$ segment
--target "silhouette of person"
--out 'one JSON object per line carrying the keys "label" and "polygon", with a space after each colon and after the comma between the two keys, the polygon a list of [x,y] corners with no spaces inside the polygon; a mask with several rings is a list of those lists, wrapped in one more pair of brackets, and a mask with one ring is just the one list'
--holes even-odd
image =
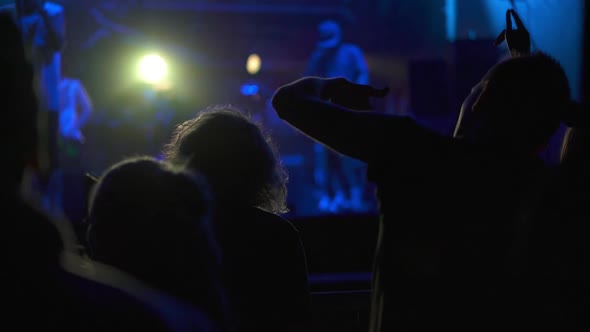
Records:
{"label": "silhouette of person", "polygon": [[[315,143],[314,148],[315,165],[314,180],[321,192],[318,206],[322,211],[338,212],[349,210],[360,212],[366,211],[369,207],[364,199],[365,180],[364,182],[365,165],[359,161],[327,149],[323,145]],[[318,26],[319,41],[308,63],[304,76],[315,76],[325,78],[343,77],[356,84],[369,84],[369,73],[367,64],[362,51],[358,45],[343,42],[342,30],[339,23],[331,20],[321,22]]]}
{"label": "silhouette of person", "polygon": [[[463,107],[454,137],[445,137],[422,127],[411,118],[362,111],[371,109],[370,98],[385,96],[387,89],[379,90],[366,85],[357,85],[345,79],[326,79],[307,77],[280,88],[273,99],[273,105],[280,117],[311,137],[337,151],[367,162],[369,180],[376,183],[381,216],[374,273],[370,331],[407,330],[423,330],[436,321],[437,328],[470,329],[493,329],[509,323],[526,323],[518,313],[523,303],[510,265],[516,219],[521,208],[522,197],[545,169],[538,155],[559,125],[564,107],[570,103],[569,84],[561,65],[547,54],[520,52],[518,56],[506,60],[493,67],[482,79],[471,107]],[[521,36],[524,28],[514,11],[508,11],[505,37],[511,50],[518,50],[522,45],[514,35]],[[512,29],[511,14],[515,19],[518,29]]]}
{"label": "silhouette of person", "polygon": [[239,110],[229,106],[217,106],[200,112],[196,117],[179,125],[165,150],[166,159],[176,163],[180,163],[201,174],[208,180],[213,194],[215,208],[213,216],[213,225],[223,257],[222,269],[230,300],[238,314],[235,324],[240,331],[277,331],[304,326],[309,322],[309,292],[306,257],[298,230],[287,220],[278,215],[286,211],[286,186],[287,176],[270,136],[265,135],[262,127]]}
{"label": "silhouette of person", "polygon": [[58,86],[61,67],[61,50],[65,42],[65,20],[64,9],[60,4],[43,0],[23,0],[15,1],[15,5],[2,6],[0,10],[11,13],[16,20],[21,32],[27,57],[33,65],[37,83],[35,87],[39,100],[39,106],[42,111],[58,112],[60,107]]}
{"label": "silhouette of person", "polygon": [[[590,157],[588,153],[590,145],[590,136],[588,130],[588,121],[584,127],[568,128],[563,142],[561,164],[555,167],[552,172],[537,190],[537,199],[531,202],[530,215],[522,236],[528,244],[525,269],[527,277],[523,288],[528,289],[527,295],[531,297],[530,313],[531,321],[537,322],[537,326],[560,326],[572,330],[585,329],[589,327],[586,317],[585,306],[580,303],[590,296],[588,289],[590,247],[587,240],[589,212],[588,208],[590,187]],[[571,123],[567,125],[579,125],[584,123]]]}
{"label": "silhouette of person", "polygon": [[148,157],[137,157],[124,160],[110,167],[97,182],[90,197],[89,210],[88,246],[93,259],[120,269],[177,298],[194,305],[216,320],[217,326],[222,326],[226,319],[225,300],[217,269],[220,257],[210,223],[211,200],[207,185],[203,179],[182,169]]}
{"label": "silhouette of person", "polygon": [[[590,99],[590,35],[586,33],[584,55],[584,81],[585,93],[583,101],[587,105],[583,106],[575,103],[573,110],[565,120],[565,124],[569,127],[566,131],[562,144],[560,163],[539,191],[541,197],[531,209],[532,217],[527,221],[524,236],[528,243],[526,260],[527,278],[525,285],[530,291],[532,320],[538,321],[538,327],[557,326],[563,330],[586,330],[590,328],[584,303],[590,296],[588,284],[589,276],[590,248],[588,244],[588,231],[590,184],[590,111],[587,106]],[[590,25],[590,21],[586,15],[586,32]]]}
{"label": "silhouette of person", "polygon": [[0,9],[11,14],[19,27],[21,36],[23,40],[27,57],[33,66],[35,79],[35,90],[38,100],[38,106],[42,112],[38,114],[39,130],[39,148],[37,162],[39,170],[43,180],[39,188],[46,196],[45,209],[58,210],[62,208],[52,202],[52,197],[57,197],[53,192],[56,183],[60,182],[61,176],[57,174],[58,154],[59,119],[60,102],[59,85],[61,66],[61,51],[65,41],[65,20],[64,9],[60,4],[43,0],[21,0],[12,5],[5,6]]}

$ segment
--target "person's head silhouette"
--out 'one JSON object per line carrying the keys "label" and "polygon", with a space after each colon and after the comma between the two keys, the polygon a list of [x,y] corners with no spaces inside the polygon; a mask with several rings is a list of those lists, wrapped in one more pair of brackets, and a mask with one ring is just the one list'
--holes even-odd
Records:
{"label": "person's head silhouette", "polygon": [[533,153],[543,148],[557,128],[571,103],[569,82],[562,67],[556,60],[542,53],[528,55],[510,58],[494,66],[484,77],[464,103],[456,127],[455,136],[464,138],[472,142],[509,149],[518,153]]}
{"label": "person's head silhouette", "polygon": [[338,22],[331,20],[327,20],[322,22],[318,25],[317,30],[319,35],[318,48],[333,48],[339,45],[342,41],[342,32],[340,24]]}
{"label": "person's head silhouette", "polygon": [[233,107],[221,106],[202,111],[198,116],[179,125],[171,141],[166,148],[165,154],[170,161],[186,163],[188,168],[196,170],[205,176],[209,182],[217,203],[241,206],[255,206],[274,213],[286,212],[286,187],[287,175],[269,136],[264,134],[261,127],[246,115]]}
{"label": "person's head silhouette", "polygon": [[142,261],[151,261],[154,268],[159,263],[165,264],[166,259],[158,260],[159,255],[172,257],[171,250],[185,246],[183,251],[187,253],[192,242],[200,242],[205,249],[211,239],[208,218],[209,218],[210,200],[208,189],[204,180],[197,176],[149,157],[138,157],[124,160],[108,169],[98,181],[91,195],[89,211],[89,241],[94,257],[99,260],[126,270],[135,265],[144,273],[150,264],[143,264]]}
{"label": "person's head silhouette", "polygon": [[99,180],[91,196],[89,213],[88,243],[92,259],[116,267],[144,281],[158,289],[197,306],[218,318],[223,319],[224,305],[223,291],[220,286],[217,270],[221,257],[210,222],[211,199],[207,184],[203,178],[184,169],[149,157],[138,157],[125,160],[111,167]]}

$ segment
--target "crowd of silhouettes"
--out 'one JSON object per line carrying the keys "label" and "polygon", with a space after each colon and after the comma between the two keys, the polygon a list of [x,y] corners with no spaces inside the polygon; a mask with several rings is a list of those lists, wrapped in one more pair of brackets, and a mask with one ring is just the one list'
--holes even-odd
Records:
{"label": "crowd of silhouettes", "polygon": [[[324,146],[368,164],[368,179],[376,185],[381,214],[373,277],[369,331],[476,330],[558,328],[565,331],[588,328],[590,247],[587,242],[590,171],[587,110],[572,100],[569,83],[561,65],[547,53],[530,51],[530,36],[516,13],[509,9],[506,28],[497,40],[508,44],[511,56],[489,70],[462,105],[454,136],[446,137],[422,127],[412,118],[371,111],[371,98],[384,97],[389,91],[339,78],[305,77],[279,88],[271,101],[279,117]],[[314,330],[306,256],[299,232],[286,218],[287,175],[270,135],[244,112],[231,106],[217,106],[199,112],[194,118],[178,125],[164,151],[164,161],[142,156],[125,159],[109,168],[91,184],[86,234],[82,240],[67,221],[48,216],[23,186],[38,154],[37,109],[32,67],[27,60],[18,29],[10,16],[0,14],[0,39],[5,47],[0,58],[0,92],[4,110],[0,128],[0,142],[4,156],[2,202],[5,224],[3,235],[3,293],[7,310],[5,325],[27,330],[39,327],[50,330],[103,331],[309,331]],[[569,126],[562,150],[562,162],[556,166],[545,166],[539,156],[562,122]]]}

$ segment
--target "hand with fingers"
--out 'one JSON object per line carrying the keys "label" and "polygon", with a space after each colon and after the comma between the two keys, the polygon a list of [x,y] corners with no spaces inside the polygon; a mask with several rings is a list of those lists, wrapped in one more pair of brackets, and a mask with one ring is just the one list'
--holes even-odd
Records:
{"label": "hand with fingers", "polygon": [[[500,33],[495,42],[496,47],[505,41],[512,56],[516,56],[520,55],[529,54],[531,50],[531,41],[530,34],[524,25],[518,14],[512,9],[506,10],[506,28]],[[513,30],[512,19],[513,17],[516,24],[516,29]]]}
{"label": "hand with fingers", "polygon": [[315,97],[354,110],[371,110],[372,107],[370,102],[371,98],[382,98],[389,92],[389,88],[377,89],[368,85],[354,83],[344,78],[329,78],[305,77],[281,88],[277,93],[273,99],[273,104],[281,101],[281,96],[288,96],[297,98],[306,97]]}

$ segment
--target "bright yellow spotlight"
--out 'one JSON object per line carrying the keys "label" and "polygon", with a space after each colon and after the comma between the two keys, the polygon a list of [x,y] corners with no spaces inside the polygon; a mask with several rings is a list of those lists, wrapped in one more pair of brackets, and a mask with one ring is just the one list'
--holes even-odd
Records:
{"label": "bright yellow spotlight", "polygon": [[261,69],[262,61],[259,55],[254,53],[250,54],[247,60],[246,67],[247,72],[252,75],[253,75],[257,74],[260,70]]}
{"label": "bright yellow spotlight", "polygon": [[167,74],[167,65],[164,59],[158,55],[154,54],[150,54],[143,57],[139,64],[139,75],[142,80],[148,83],[152,84],[156,84],[161,83]]}

